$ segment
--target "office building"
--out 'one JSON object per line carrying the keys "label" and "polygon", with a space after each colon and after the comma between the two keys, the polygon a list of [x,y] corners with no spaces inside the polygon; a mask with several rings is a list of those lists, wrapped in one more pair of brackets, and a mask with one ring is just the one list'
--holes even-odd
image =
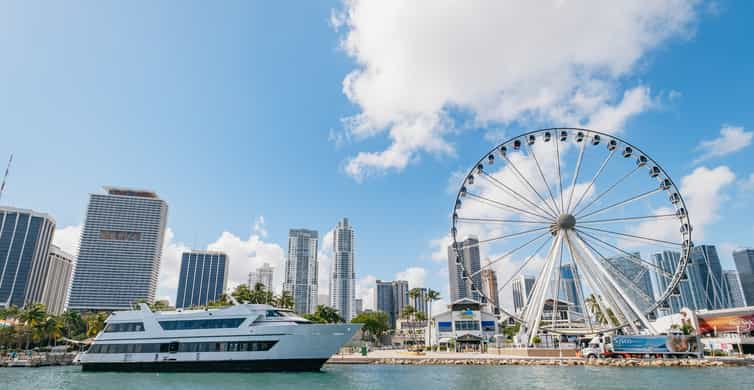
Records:
{"label": "office building", "polygon": [[49,267],[49,250],[56,223],[49,215],[29,210],[18,209],[9,207],[0,207],[0,307],[7,307],[13,305],[21,308],[30,303],[37,303],[42,301],[45,284]]}
{"label": "office building", "polygon": [[709,245],[698,245],[693,248],[691,254],[690,263],[687,267],[691,270],[690,277],[694,276],[694,282],[696,285],[694,292],[697,304],[699,309],[716,310],[730,307],[729,294],[725,285],[720,262],[715,246]]}
{"label": "office building", "polygon": [[187,308],[205,306],[210,302],[219,301],[227,286],[229,262],[226,253],[206,251],[183,252],[181,263],[176,301],[176,308]]}
{"label": "office building", "polygon": [[582,304],[578,290],[577,285],[578,278],[577,269],[570,264],[560,266],[560,283],[558,300],[569,303],[569,311],[582,312]]}
{"label": "office building", "polygon": [[733,308],[739,307],[743,307],[747,306],[746,300],[745,300],[741,283],[740,281],[738,272],[734,270],[724,270],[723,273],[725,280],[727,290],[730,296],[730,303]]}
{"label": "office building", "polygon": [[747,249],[741,249],[733,252],[733,256],[739,276],[739,278],[742,288],[745,302],[750,305],[754,305],[754,249],[749,248]]}
{"label": "office building", "polygon": [[292,229],[289,232],[288,249],[283,290],[291,293],[294,301],[294,310],[300,314],[313,313],[317,305],[318,291],[318,261],[317,257],[318,243],[318,231],[303,229]]}
{"label": "office building", "polygon": [[388,315],[391,328],[395,328],[396,322],[400,317],[404,307],[409,306],[409,295],[408,282],[403,280],[391,281],[386,281],[376,280],[375,310],[384,312]]}
{"label": "office building", "polygon": [[257,284],[262,284],[267,292],[274,292],[273,287],[274,268],[268,263],[264,263],[261,267],[257,268],[255,272],[250,272],[249,275],[248,285],[250,289],[254,289]]}
{"label": "office building", "polygon": [[340,315],[348,322],[355,316],[354,301],[355,295],[354,244],[354,231],[347,218],[343,218],[337,225],[334,231],[333,238],[333,247],[334,253],[330,278],[330,306],[336,309]]}
{"label": "office building", "polygon": [[[672,295],[667,298],[668,307],[660,310],[666,314],[670,314],[679,313],[682,308],[686,307],[693,310],[697,310],[698,306],[696,301],[697,295],[693,292],[697,287],[697,275],[694,268],[686,267],[686,280],[681,280],[677,286],[678,295]],[[652,255],[652,261],[662,272],[654,272],[653,288],[656,299],[667,290],[670,279],[661,275],[675,275],[679,263],[681,254],[675,251],[663,251]]]}
{"label": "office building", "polygon": [[628,256],[619,256],[606,259],[608,263],[607,270],[614,275],[617,282],[632,301],[642,308],[647,308],[655,303],[655,297],[651,276],[652,274],[641,262],[640,252],[635,252]]}
{"label": "office building", "polygon": [[535,283],[535,278],[522,275],[518,275],[512,282],[512,290],[514,313],[516,314],[520,314],[527,303]]}
{"label": "office building", "polygon": [[318,294],[317,299],[317,305],[328,306],[330,305],[330,299],[328,294]]}
{"label": "office building", "polygon": [[489,300],[485,305],[485,311],[492,313],[498,313],[499,301],[499,297],[497,276],[494,270],[488,268],[481,271],[481,278],[482,280],[481,289],[484,294]]}
{"label": "office building", "polygon": [[[482,281],[481,272],[481,263],[478,238],[470,237],[457,244],[461,247],[458,251],[455,243],[448,247],[448,266],[449,274],[450,294],[453,301],[465,298],[470,298],[476,301],[480,301],[480,295],[472,291],[470,284],[467,279],[463,278],[463,270],[465,270],[471,278],[476,288],[481,290]],[[460,263],[458,260],[459,252],[461,256]]]}
{"label": "office building", "polygon": [[355,313],[356,315],[360,314],[364,311],[363,306],[363,300],[361,299],[356,299],[354,300],[355,304]]}
{"label": "office building", "polygon": [[49,253],[49,262],[47,275],[43,294],[41,302],[45,305],[48,313],[55,315],[61,315],[65,310],[65,306],[74,268],[75,261],[74,256],[64,251],[55,245],[51,245]]}
{"label": "office building", "polygon": [[104,311],[129,310],[135,302],[142,300],[154,302],[159,272],[168,208],[167,203],[154,192],[150,191],[121,188],[105,187],[105,194],[91,194],[84,224],[76,267],[71,287],[68,309],[78,311]]}

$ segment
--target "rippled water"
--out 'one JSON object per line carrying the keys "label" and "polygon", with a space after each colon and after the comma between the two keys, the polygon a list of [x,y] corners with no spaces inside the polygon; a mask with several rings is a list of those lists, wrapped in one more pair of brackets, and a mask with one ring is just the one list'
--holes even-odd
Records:
{"label": "rippled water", "polygon": [[245,389],[375,389],[386,390],[483,389],[488,388],[525,389],[652,389],[675,390],[702,389],[716,390],[733,389],[754,389],[754,369],[748,368],[625,368],[591,367],[515,366],[437,366],[331,365],[316,373],[204,374],[166,373],[84,373],[77,367],[25,368],[0,368],[0,389],[128,389]]}

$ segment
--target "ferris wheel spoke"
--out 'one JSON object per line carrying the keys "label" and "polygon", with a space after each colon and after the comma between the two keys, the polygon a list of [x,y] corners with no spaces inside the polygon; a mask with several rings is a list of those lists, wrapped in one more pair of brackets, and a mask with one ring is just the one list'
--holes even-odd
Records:
{"label": "ferris wheel spoke", "polygon": [[461,250],[480,246],[487,243],[493,242],[521,236],[526,235],[531,233],[540,232],[544,230],[548,230],[543,235],[549,234],[550,227],[541,227],[543,228],[538,228],[507,234],[496,237],[480,240],[472,244],[467,245],[459,246],[459,250]]}
{"label": "ferris wheel spoke", "polygon": [[[495,264],[512,255],[522,249],[528,246],[546,236],[550,234],[549,231],[542,234],[511,250],[493,260],[489,262],[483,267],[478,271],[471,274],[470,277],[473,277],[481,273],[482,270],[487,268],[494,264]],[[531,231],[523,232],[516,235],[521,235],[531,233],[537,230],[529,230]],[[536,229],[541,231],[543,229]]]}
{"label": "ferris wheel spoke", "polygon": [[539,221],[521,220],[500,219],[490,218],[473,218],[459,217],[455,220],[459,222],[474,223],[515,223],[528,224],[547,225],[549,226],[552,222],[543,220]]}
{"label": "ferris wheel spoke", "polygon": [[577,234],[579,235],[582,240],[584,240],[584,235],[600,243],[604,246],[616,250],[623,255],[628,259],[641,266],[647,266],[651,267],[655,269],[659,275],[663,276],[668,279],[672,279],[674,275],[667,272],[659,266],[643,259],[635,255],[609,243],[600,239],[597,237],[582,230],[576,229]]}
{"label": "ferris wheel spoke", "polygon": [[504,209],[511,210],[524,214],[531,215],[529,216],[535,217],[541,220],[546,220],[550,218],[536,213],[532,212],[513,206],[507,204],[499,201],[493,200],[483,196],[469,192],[467,192],[466,196],[489,205]]}
{"label": "ferris wheel spoke", "polygon": [[[526,259],[518,268],[507,281],[502,284],[498,289],[498,293],[502,292],[502,290],[512,282],[516,277],[520,275],[525,268],[537,255],[547,244],[553,240],[552,236],[546,240]],[[486,268],[490,265],[485,265]]]}
{"label": "ferris wheel spoke", "polygon": [[583,201],[585,197],[591,189],[598,178],[602,173],[605,168],[615,153],[615,150],[612,150],[604,160],[599,168],[586,188],[582,193],[575,205],[567,212],[573,213]]}
{"label": "ferris wheel spoke", "polygon": [[620,184],[627,179],[641,167],[637,166],[631,170],[614,183],[585,206],[575,213],[574,216],[582,213],[602,198],[609,193]]}
{"label": "ferris wheel spoke", "polygon": [[528,343],[533,343],[535,337],[539,329],[543,315],[545,298],[551,282],[555,261],[558,255],[558,250],[563,239],[563,234],[559,233],[552,245],[546,261],[537,277],[533,290],[524,309],[524,317],[527,327],[526,332]]}
{"label": "ferris wheel spoke", "polygon": [[557,209],[557,202],[555,201],[555,197],[553,193],[549,183],[546,178],[544,174],[540,164],[532,146],[528,146],[527,148],[534,161],[541,178],[547,189],[555,209],[553,209],[547,202],[546,205],[551,211],[556,214],[561,214],[556,211]]}
{"label": "ferris wheel spoke", "polygon": [[[513,170],[517,178],[519,178],[519,181],[528,186],[539,199],[545,204],[547,203],[543,196],[539,192],[523,174],[519,170],[513,162],[507,156],[503,156]],[[556,211],[554,214],[555,215],[559,214]],[[548,207],[549,209],[549,204]]]}
{"label": "ferris wheel spoke", "polygon": [[581,228],[586,229],[597,231],[617,236],[636,239],[637,240],[641,240],[658,243],[671,245],[680,247],[683,244],[668,241],[651,238],[632,234],[624,233],[617,232],[605,229],[594,228],[594,227],[581,226]]}
{"label": "ferris wheel spoke", "polygon": [[646,198],[655,194],[663,191],[662,187],[656,189],[650,190],[645,192],[628,198],[597,210],[591,212],[585,215],[577,215],[578,218],[587,218],[591,216],[599,214],[614,208],[624,206],[632,203],[639,200]]}
{"label": "ferris wheel spoke", "polygon": [[580,172],[586,147],[587,141],[582,141],[581,147],[577,163],[574,174],[572,179],[570,195],[566,206],[563,211],[570,210],[570,209],[574,194],[576,185]]}
{"label": "ferris wheel spoke", "polygon": [[663,214],[642,216],[624,217],[618,218],[614,218],[598,220],[590,220],[584,221],[580,220],[578,221],[579,225],[586,224],[606,224],[620,222],[633,222],[639,220],[664,219],[662,218],[677,218],[677,214],[673,213],[668,214]]}
{"label": "ferris wheel spoke", "polygon": [[560,154],[558,142],[555,138],[553,143],[555,144],[556,158],[558,177],[560,204],[561,202],[561,213],[565,211],[565,207],[563,198],[562,177],[561,167],[560,160]]}
{"label": "ferris wheel spoke", "polygon": [[484,177],[494,185],[504,190],[508,191],[518,199],[531,206],[539,210],[552,218],[557,218],[551,212],[542,208],[535,203],[520,194],[505,184],[501,181],[489,174],[485,171],[481,171],[483,177]]}

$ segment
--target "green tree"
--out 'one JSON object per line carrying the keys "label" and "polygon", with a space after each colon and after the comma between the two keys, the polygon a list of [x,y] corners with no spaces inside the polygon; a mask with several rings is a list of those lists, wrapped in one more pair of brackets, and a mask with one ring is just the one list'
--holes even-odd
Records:
{"label": "green tree", "polygon": [[281,308],[288,309],[292,310],[295,305],[294,299],[290,291],[283,291],[281,295],[275,299],[275,306]]}
{"label": "green tree", "polygon": [[42,332],[39,331],[39,326],[46,319],[47,315],[45,307],[43,304],[35,303],[26,306],[19,314],[17,319],[24,325],[27,338],[26,345],[26,349],[29,349],[29,346],[33,338],[38,339]]}
{"label": "green tree", "polygon": [[416,313],[416,309],[411,305],[407,305],[402,308],[400,315],[400,318],[406,320],[408,327],[408,331],[411,339],[415,344],[414,332],[415,334],[415,328],[414,330],[415,324],[414,317]]}
{"label": "green tree", "polygon": [[265,286],[261,283],[256,283],[253,289],[249,294],[249,303],[256,304],[269,304],[271,300],[270,299],[270,292],[267,291]]}
{"label": "green tree", "polygon": [[9,307],[0,309],[0,319],[4,319],[17,318],[20,313],[20,311],[18,307],[14,305],[10,305]]}
{"label": "green tree", "polygon": [[389,317],[386,313],[379,311],[373,311],[369,312],[363,312],[352,319],[352,323],[362,324],[362,328],[365,333],[365,337],[369,337],[374,338],[378,343],[380,337],[386,333],[390,328],[389,321]]}
{"label": "green tree", "polygon": [[331,307],[324,305],[318,305],[315,309],[315,315],[320,318],[321,318],[327,323],[341,323],[346,321],[339,315],[337,310]]}
{"label": "green tree", "polygon": [[241,284],[236,287],[231,294],[235,298],[238,303],[242,304],[246,303],[250,303],[252,299],[252,293],[247,284]]}
{"label": "green tree", "polygon": [[228,295],[223,293],[218,300],[209,302],[208,301],[207,308],[218,308],[230,306],[232,305],[232,303],[229,296]]}
{"label": "green tree", "polygon": [[92,313],[87,315],[85,319],[87,326],[86,337],[95,337],[104,329],[106,320],[109,316],[109,314],[105,312],[100,312],[96,313]]}
{"label": "green tree", "polygon": [[43,328],[45,337],[48,341],[48,346],[51,342],[53,345],[57,345],[57,340],[63,336],[64,326],[64,322],[62,317],[56,316],[51,316],[46,319],[46,321],[39,327]]}
{"label": "green tree", "polygon": [[80,313],[73,311],[67,311],[61,315],[62,320],[64,325],[63,336],[72,339],[80,339],[85,338],[86,334],[87,326],[86,321],[82,317]]}

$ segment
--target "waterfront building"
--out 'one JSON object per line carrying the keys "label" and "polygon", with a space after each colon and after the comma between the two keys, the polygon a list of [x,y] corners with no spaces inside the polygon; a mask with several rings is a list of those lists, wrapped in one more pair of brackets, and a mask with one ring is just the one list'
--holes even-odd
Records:
{"label": "waterfront building", "polygon": [[330,306],[336,309],[343,318],[348,322],[355,316],[355,310],[354,306],[355,292],[354,243],[355,239],[353,229],[347,218],[343,218],[337,225],[334,231],[333,238],[333,246],[334,254],[330,278]]}
{"label": "waterfront building", "polygon": [[71,287],[68,308],[77,311],[104,311],[129,310],[134,303],[141,300],[154,302],[160,266],[168,208],[168,204],[152,191],[107,187],[104,194],[91,194],[87,210],[76,267]]}
{"label": "waterfront building", "polygon": [[364,311],[363,306],[363,299],[355,299],[354,302],[355,302],[354,307],[355,313],[356,315],[360,314]]}
{"label": "waterfront building", "polygon": [[292,229],[289,231],[288,250],[283,290],[291,293],[294,301],[294,310],[300,314],[313,313],[317,305],[318,283],[318,261],[317,257],[318,243],[318,231],[303,229]]}
{"label": "waterfront building", "polygon": [[318,294],[317,297],[317,305],[329,306],[330,304],[330,299],[328,294]]}
{"label": "waterfront building", "polygon": [[427,302],[428,288],[423,287],[415,289],[420,293],[416,297],[409,299],[411,300],[411,304],[417,312],[422,312],[420,313],[428,314],[428,300]]}
{"label": "waterfront building", "polygon": [[494,342],[494,337],[498,332],[497,318],[495,314],[483,310],[483,305],[476,301],[465,298],[460,300],[453,301],[448,307],[448,311],[433,316],[434,330],[431,334],[432,340],[425,340],[428,345],[436,345],[446,349],[454,348],[455,352],[481,352],[486,351],[488,343]]}
{"label": "waterfront building", "polygon": [[560,285],[558,294],[559,294],[558,300],[570,306],[569,311],[582,312],[582,303],[578,293],[577,284],[578,275],[575,267],[570,264],[560,266]]}
{"label": "waterfront building", "polygon": [[33,211],[8,207],[0,207],[0,307],[7,307],[13,305],[21,308],[28,304],[41,302],[43,297],[44,289],[49,267],[49,250],[56,223],[49,215]]}
{"label": "waterfront building", "polygon": [[487,312],[498,313],[499,302],[498,281],[496,272],[491,269],[487,268],[481,271],[481,277],[482,281],[481,286],[482,293],[490,300],[485,305],[485,309]]}
{"label": "waterfront building", "polygon": [[641,264],[640,252],[635,252],[628,256],[621,256],[611,257],[606,259],[609,265],[608,269],[612,271],[616,276],[616,280],[633,301],[642,308],[646,308],[654,303],[654,290],[652,284],[651,273],[646,267]]}
{"label": "waterfront building", "polygon": [[50,245],[48,270],[43,294],[41,303],[45,305],[48,313],[55,315],[61,315],[65,310],[65,306],[74,268],[75,261],[74,256],[66,252],[54,245]]}
{"label": "waterfront building", "polygon": [[[697,310],[696,295],[692,292],[696,287],[696,283],[697,277],[694,269],[687,267],[686,272],[686,280],[681,280],[678,285],[678,291],[681,295],[672,295],[667,299],[668,307],[660,310],[664,314],[679,313],[684,306],[692,310]],[[681,253],[674,251],[663,251],[651,255],[654,264],[666,274],[675,274],[677,268],[680,261]],[[669,281],[667,278],[661,277],[659,273],[653,273],[654,277],[653,281],[657,297],[667,289]]]}
{"label": "waterfront building", "polygon": [[[459,243],[461,250],[457,250],[458,246],[454,243],[448,247],[448,264],[450,291],[451,299],[456,300],[464,298],[470,298],[477,301],[481,300],[480,294],[472,291],[471,286],[463,276],[464,269],[470,276],[476,288],[481,289],[482,282],[481,271],[481,263],[479,247],[479,240],[475,237],[469,237]],[[461,255],[460,265],[458,261],[459,251]]]}
{"label": "waterfront building", "polygon": [[221,252],[201,251],[183,252],[180,270],[176,301],[176,308],[189,308],[197,306],[205,306],[210,302],[219,301],[227,286],[229,262],[226,254]]}
{"label": "waterfront building", "polygon": [[535,278],[522,275],[518,275],[512,282],[512,290],[514,313],[519,315],[526,305],[535,283]]}
{"label": "waterfront building", "polygon": [[734,270],[725,270],[723,272],[727,289],[730,296],[730,303],[732,308],[742,307],[747,306],[738,272]]}
{"label": "waterfront building", "polygon": [[747,248],[734,251],[733,256],[735,262],[743,292],[745,302],[750,305],[754,305],[754,248]]}
{"label": "waterfront building", "polygon": [[696,297],[697,309],[717,310],[730,307],[729,294],[725,287],[721,264],[715,246],[711,245],[698,245],[693,248],[691,254],[690,263],[687,267],[691,269],[690,277],[694,276],[694,282],[696,286],[694,293]]}
{"label": "waterfront building", "polygon": [[257,284],[261,284],[265,287],[265,291],[274,292],[273,287],[274,268],[270,266],[270,264],[265,262],[261,267],[257,268],[255,272],[250,272],[249,275],[248,285],[250,289],[254,289]]}
{"label": "waterfront building", "polygon": [[388,315],[391,328],[395,328],[396,322],[400,317],[401,312],[405,306],[409,305],[409,295],[408,282],[403,280],[391,281],[386,281],[376,280],[375,310],[384,312]]}

